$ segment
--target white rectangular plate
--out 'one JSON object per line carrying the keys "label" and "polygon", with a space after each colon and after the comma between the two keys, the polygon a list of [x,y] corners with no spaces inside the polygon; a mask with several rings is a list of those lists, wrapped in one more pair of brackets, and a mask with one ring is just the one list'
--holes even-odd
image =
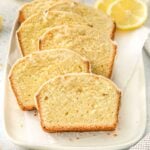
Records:
{"label": "white rectangular plate", "polygon": [[[6,133],[10,140],[15,143],[29,148],[42,149],[84,149],[88,150],[89,149],[100,150],[111,149],[109,150],[126,148],[137,142],[143,135],[145,130],[146,124],[146,108],[145,85],[144,68],[143,63],[142,56],[137,60],[139,60],[132,74],[132,77],[130,77],[130,80],[126,86],[127,88],[123,88],[122,95],[121,104],[119,116],[119,122],[118,126],[116,130],[112,132],[87,132],[81,133],[77,132],[67,133],[51,133],[53,134],[46,133],[41,129],[38,117],[35,116],[35,112],[27,112],[21,111],[17,104],[16,100],[10,88],[8,80],[8,74],[12,65],[17,59],[17,58],[21,57],[19,51],[17,47],[15,34],[18,27],[18,23],[16,22],[11,36],[10,49],[8,57],[8,61],[5,74],[4,93],[4,125]],[[117,74],[113,73],[114,80],[117,84]]]}

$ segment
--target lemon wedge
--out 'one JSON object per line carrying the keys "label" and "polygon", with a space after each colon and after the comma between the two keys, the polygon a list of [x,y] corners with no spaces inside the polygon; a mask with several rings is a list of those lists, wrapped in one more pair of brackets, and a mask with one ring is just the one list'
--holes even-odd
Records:
{"label": "lemon wedge", "polygon": [[145,3],[140,0],[116,0],[116,1],[110,4],[107,10],[107,14],[111,16],[114,20],[116,22],[117,28],[124,30],[127,30],[134,29],[143,25],[147,18],[147,8]]}
{"label": "lemon wedge", "polygon": [[107,13],[107,10],[111,3],[112,3],[117,0],[98,0],[95,4],[95,8],[97,8],[101,10],[106,13]]}

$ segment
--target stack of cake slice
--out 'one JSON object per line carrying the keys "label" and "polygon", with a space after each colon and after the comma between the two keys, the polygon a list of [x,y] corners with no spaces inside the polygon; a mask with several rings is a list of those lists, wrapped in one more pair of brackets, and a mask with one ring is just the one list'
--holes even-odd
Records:
{"label": "stack of cake slice", "polygon": [[113,39],[115,32],[115,26],[111,18],[102,12],[91,7],[71,0],[35,0],[24,5],[20,10],[19,17],[20,26],[17,32],[19,46],[23,55],[12,67],[9,78],[11,86],[21,109],[26,111],[36,109],[38,110],[42,127],[46,132],[71,131],[99,131],[114,130],[117,126],[120,101],[121,96],[120,91],[114,83],[109,79],[111,76],[116,53],[116,46],[114,43]]}

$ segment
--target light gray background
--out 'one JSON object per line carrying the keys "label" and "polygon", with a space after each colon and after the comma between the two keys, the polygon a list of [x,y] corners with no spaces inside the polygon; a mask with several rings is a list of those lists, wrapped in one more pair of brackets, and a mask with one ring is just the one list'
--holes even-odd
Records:
{"label": "light gray background", "polygon": [[[11,29],[13,25],[13,22],[17,14],[18,9],[23,3],[27,1],[23,0],[0,0],[0,16],[4,17],[3,18],[3,28],[1,32],[0,33],[0,85],[1,85],[0,87],[3,88],[1,83],[2,83],[4,72],[5,65],[8,52],[8,48],[10,35]],[[4,132],[2,126],[2,122],[1,111],[0,114],[0,150],[27,150],[13,144],[5,137]],[[143,51],[144,62],[145,68],[146,83],[147,91],[147,99],[148,103],[147,107],[150,108],[150,58],[147,54],[147,52]],[[146,133],[150,132],[150,112],[148,108],[148,119]],[[0,91],[0,96],[1,94],[0,101],[0,106],[2,106],[3,96],[2,98],[1,88]],[[150,18],[149,21],[150,23]],[[149,24],[148,22],[147,25]]]}

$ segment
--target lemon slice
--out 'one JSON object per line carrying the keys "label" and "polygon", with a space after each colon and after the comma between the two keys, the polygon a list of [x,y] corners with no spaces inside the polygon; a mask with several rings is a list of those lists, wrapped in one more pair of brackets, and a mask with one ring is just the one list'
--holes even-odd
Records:
{"label": "lemon slice", "polygon": [[117,0],[114,2],[108,7],[107,14],[111,16],[114,20],[116,22],[117,28],[121,29],[126,30],[134,29],[143,25],[146,20],[147,16],[147,8],[145,3],[139,0]]}
{"label": "lemon slice", "polygon": [[101,10],[106,13],[107,13],[107,10],[111,3],[117,0],[98,0],[95,4],[95,8],[97,8]]}

